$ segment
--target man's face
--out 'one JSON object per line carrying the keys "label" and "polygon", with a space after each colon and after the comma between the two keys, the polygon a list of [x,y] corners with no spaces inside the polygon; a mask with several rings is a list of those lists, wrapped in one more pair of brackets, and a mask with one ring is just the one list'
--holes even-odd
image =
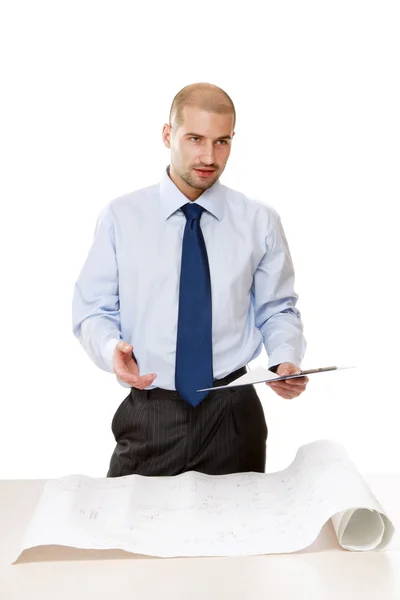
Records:
{"label": "man's face", "polygon": [[171,149],[171,160],[170,175],[173,180],[178,179],[179,187],[190,196],[199,196],[205,190],[212,186],[219,178],[224,170],[231,151],[231,142],[234,135],[233,129],[234,113],[225,115],[204,111],[197,107],[187,106],[183,108],[184,123],[174,132],[168,125],[164,125],[163,136],[165,145]]}

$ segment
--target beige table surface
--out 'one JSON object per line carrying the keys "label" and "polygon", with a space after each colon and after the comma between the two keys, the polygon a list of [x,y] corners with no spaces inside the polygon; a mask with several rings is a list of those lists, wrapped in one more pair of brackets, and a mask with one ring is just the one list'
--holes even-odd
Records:
{"label": "beige table surface", "polygon": [[0,480],[0,600],[34,600],[128,599],[199,600],[227,599],[328,600],[358,599],[369,600],[400,600],[400,473],[362,475],[393,522],[397,530],[388,550],[377,552],[348,552],[339,546],[330,520],[326,523],[318,539],[306,550],[290,554],[241,557],[157,558],[133,555],[120,550],[100,551],[79,550],[66,547],[41,547],[24,552],[19,560],[14,564],[20,548],[22,537],[42,492],[46,480]]}

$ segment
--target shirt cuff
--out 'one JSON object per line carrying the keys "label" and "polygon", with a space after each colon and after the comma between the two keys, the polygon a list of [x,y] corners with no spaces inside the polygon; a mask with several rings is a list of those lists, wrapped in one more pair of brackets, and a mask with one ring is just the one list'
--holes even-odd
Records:
{"label": "shirt cuff", "polygon": [[275,367],[277,368],[280,364],[284,362],[288,362],[294,364],[297,368],[301,370],[301,359],[294,352],[287,348],[285,349],[279,349],[279,348],[269,356],[269,360],[268,369],[276,372],[273,368]]}
{"label": "shirt cuff", "polygon": [[115,349],[119,339],[114,338],[106,342],[102,350],[102,357],[108,371],[112,373],[114,372],[113,365],[113,358]]}

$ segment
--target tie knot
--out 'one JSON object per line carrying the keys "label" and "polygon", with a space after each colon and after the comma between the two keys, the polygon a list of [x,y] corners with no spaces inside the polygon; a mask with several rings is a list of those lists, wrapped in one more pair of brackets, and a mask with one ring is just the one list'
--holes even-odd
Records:
{"label": "tie knot", "polygon": [[182,206],[181,209],[185,215],[187,220],[190,221],[196,219],[200,219],[202,214],[205,209],[200,205],[199,205],[195,202],[191,202]]}

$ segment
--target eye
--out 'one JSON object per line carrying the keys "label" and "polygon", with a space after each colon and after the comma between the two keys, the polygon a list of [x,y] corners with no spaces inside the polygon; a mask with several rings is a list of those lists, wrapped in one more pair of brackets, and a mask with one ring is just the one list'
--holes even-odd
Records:
{"label": "eye", "polygon": [[191,140],[199,140],[199,138],[198,137],[194,137],[194,136],[189,139]]}
{"label": "eye", "polygon": [[227,143],[227,141],[225,140],[220,140],[218,141],[223,143],[222,144],[226,145]]}

